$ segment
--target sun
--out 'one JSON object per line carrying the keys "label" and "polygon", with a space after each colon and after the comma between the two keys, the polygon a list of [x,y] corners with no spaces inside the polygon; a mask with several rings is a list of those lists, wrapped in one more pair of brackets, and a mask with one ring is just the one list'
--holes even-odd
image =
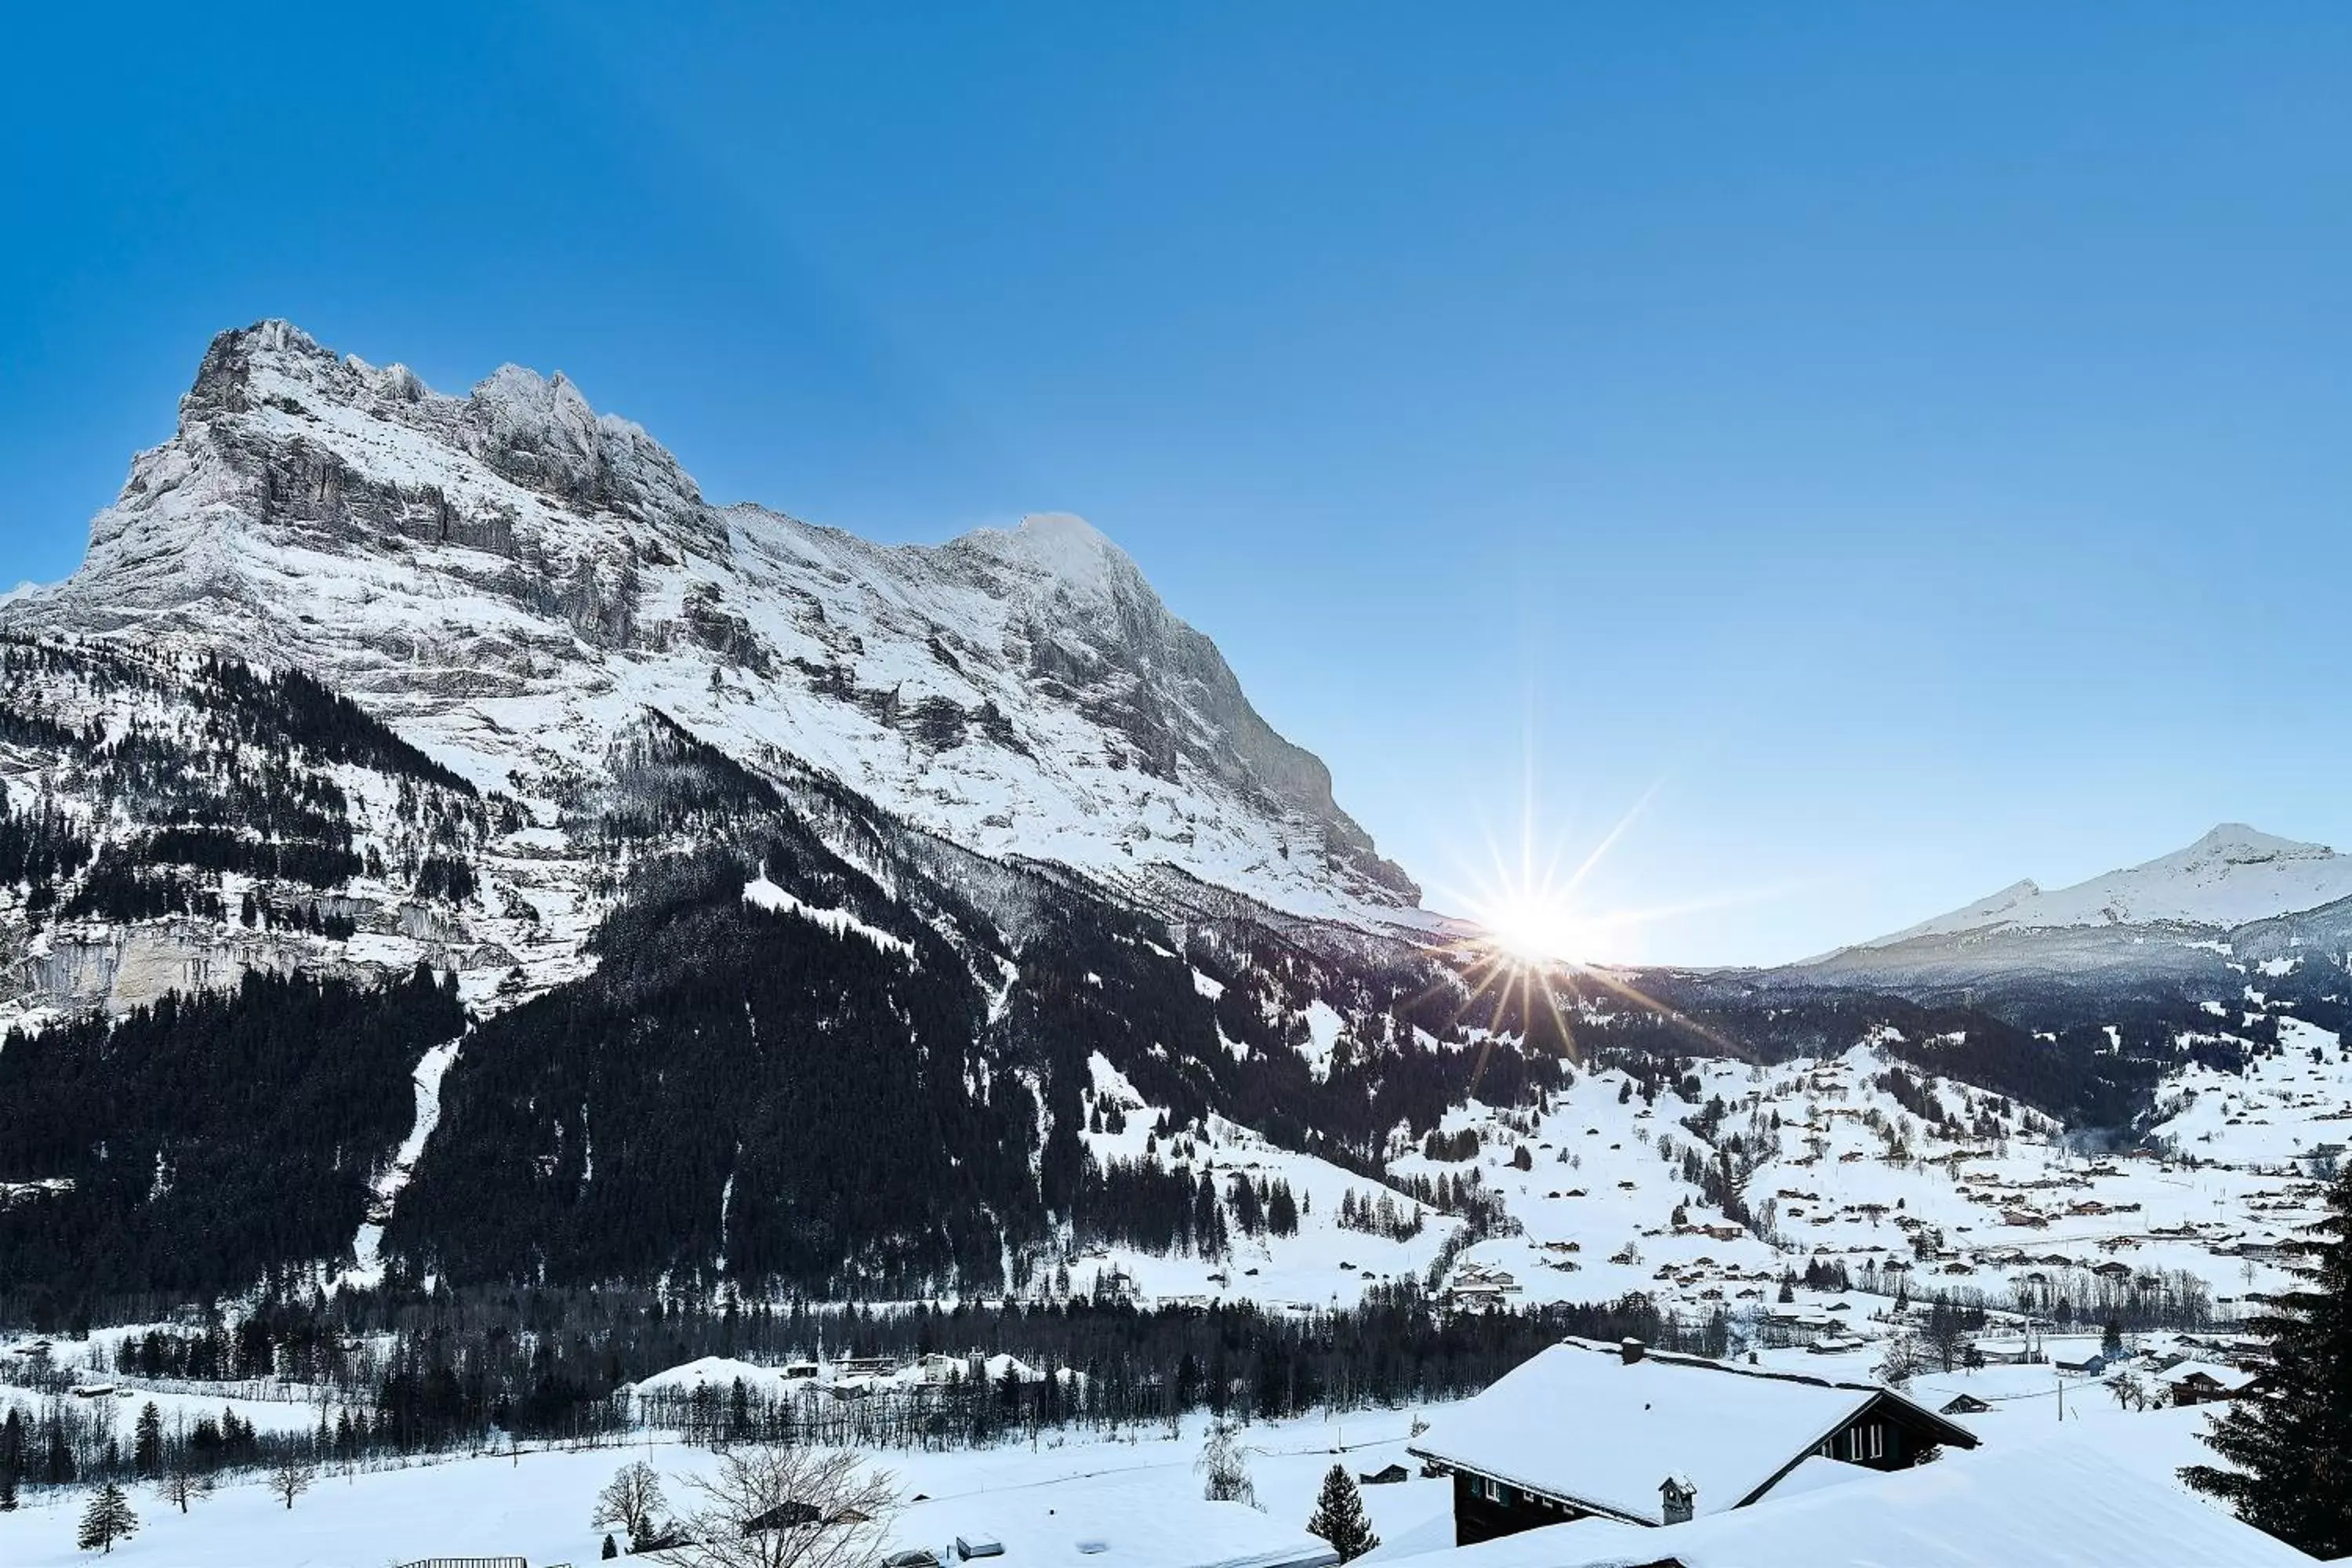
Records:
{"label": "sun", "polygon": [[1538,889],[1517,889],[1471,911],[1494,947],[1521,963],[1537,964],[1577,962],[1591,958],[1600,934],[1563,899]]}

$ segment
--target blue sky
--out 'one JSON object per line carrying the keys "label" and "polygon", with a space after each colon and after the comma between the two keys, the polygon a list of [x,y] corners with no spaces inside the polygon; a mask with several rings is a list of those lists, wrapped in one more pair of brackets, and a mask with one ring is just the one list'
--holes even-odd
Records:
{"label": "blue sky", "polygon": [[2352,11],[2340,6],[710,6],[688,23],[613,9],[401,6],[87,8],[15,21],[0,131],[0,578],[62,576],[135,448],[158,441],[212,331],[282,314],[330,344],[460,389],[507,359],[562,371],[676,448],[707,489],[888,539],[931,540],[1035,510],[1078,510],[1129,549],[1176,609],[1217,639],[1269,719],[1331,763],[1345,804],[1446,903],[1475,886],[1489,840],[1516,843],[1528,781],[1539,839],[1577,858],[1636,808],[1581,895],[1616,955],[1712,962],[1786,959],[1911,921],[2028,874],[2054,884],[2174,848],[2223,818],[2352,847]]}

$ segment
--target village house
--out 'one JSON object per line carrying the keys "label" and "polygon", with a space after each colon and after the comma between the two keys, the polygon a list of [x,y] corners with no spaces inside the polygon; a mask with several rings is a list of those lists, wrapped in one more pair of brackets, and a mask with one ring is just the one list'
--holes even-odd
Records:
{"label": "village house", "polygon": [[1753,1504],[1807,1463],[1893,1469],[1908,1467],[1937,1447],[1973,1447],[1979,1439],[1963,1427],[1882,1387],[1727,1365],[1702,1358],[1650,1352],[1635,1340],[1616,1346],[1572,1338],[1545,1351],[1443,1418],[1406,1451],[1454,1478],[1454,1535],[1461,1545],[1585,1517],[1657,1526],[1683,1509],[1695,1518]]}
{"label": "village house", "polygon": [[2083,1568],[2086,1564],[2228,1564],[2230,1568],[2293,1568],[2314,1560],[2174,1487],[2129,1468],[2089,1445],[2058,1439],[2008,1444],[1902,1473],[1878,1474],[1818,1460],[1755,1507],[1708,1514],[1654,1530],[1592,1518],[1545,1532],[1447,1549],[1439,1544],[1382,1555],[1423,1568]]}
{"label": "village house", "polygon": [[2179,1363],[2165,1370],[2160,1375],[2173,1405],[2180,1406],[2231,1400],[2248,1391],[2255,1381],[2255,1373],[2210,1363],[2190,1361]]}

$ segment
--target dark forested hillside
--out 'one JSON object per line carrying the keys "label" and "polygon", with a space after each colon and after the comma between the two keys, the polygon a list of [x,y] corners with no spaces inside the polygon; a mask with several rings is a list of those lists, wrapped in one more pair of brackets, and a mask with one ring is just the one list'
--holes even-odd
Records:
{"label": "dark forested hillside", "polygon": [[[1759,990],[1738,975],[1657,973],[1638,976],[1636,984],[1654,1005],[1620,1004],[1612,1016],[1584,1029],[1584,1044],[1599,1056],[1645,1075],[1674,1071],[1675,1060],[1730,1055],[1769,1063],[1801,1056],[1835,1056],[1874,1031],[1891,1053],[1923,1069],[2009,1096],[2072,1126],[2123,1129],[2147,1110],[2152,1090],[2162,1075],[2193,1059],[2221,1065],[2222,1052],[2211,1043],[2214,1019],[2192,999],[2153,997],[2104,1014],[2102,1022],[2077,1021],[2038,1030],[1993,1007],[1920,1003],[1897,994],[1836,988]],[[2257,1014],[2237,1031],[2245,1039],[2275,1040],[2275,1025]]]}
{"label": "dark forested hillside", "polygon": [[[542,942],[528,889],[549,879],[548,836],[515,801],[478,792],[342,697],[296,672],[14,642],[0,738],[19,779],[0,808],[0,910],[21,917],[13,962],[89,1001],[5,1052],[5,1224],[16,1285],[100,1314],[338,1268],[415,1109],[409,1079],[430,1047],[468,1037],[441,1087],[438,1124],[385,1223],[391,1267],[466,1281],[701,1281],[835,1297],[1019,1287],[1075,1239],[1121,1235],[1147,1246],[1209,1246],[1228,1199],[1241,1226],[1262,1225],[1273,1191],[1228,1194],[1182,1167],[1099,1170],[1079,1141],[1098,1058],[1183,1128],[1216,1113],[1375,1177],[1400,1125],[1417,1136],[1469,1093],[1507,1103],[1550,1081],[1559,1041],[1473,1045],[1472,1023],[1513,1036],[1528,1022],[1471,990],[1439,957],[1388,942],[1333,949],[1247,917],[1174,926],[1055,868],[987,861],[909,828],[833,781],[775,757],[735,758],[656,710],[618,731],[600,765],[573,774],[555,806],[574,880],[604,911],[568,977],[534,985],[499,943],[464,939],[458,922],[493,916],[501,942]],[[141,974],[181,977],[110,1024],[100,1015],[135,945]],[[353,960],[361,948],[433,954],[431,980]],[[462,1009],[451,972],[462,965],[496,978],[496,1001]],[[1303,1051],[1312,1005],[1345,1020],[1326,1060]],[[1125,1213],[1144,1186],[1172,1199]]]}
{"label": "dark forested hillside", "polygon": [[82,1300],[134,1291],[190,1298],[244,1290],[279,1267],[346,1256],[367,1208],[369,1179],[406,1130],[413,1107],[408,1078],[427,1047],[457,1036],[465,1025],[453,985],[423,972],[381,990],[302,976],[248,975],[236,992],[167,999],[110,1025],[96,1018],[11,1036],[0,1047],[0,1182],[67,1184],[0,1205],[0,1247],[15,1306],[34,1309],[45,1295]]}
{"label": "dark forested hillside", "polygon": [[997,1276],[1000,1232],[1033,1236],[1039,1221],[1030,1160],[1036,1100],[1019,1076],[996,1071],[979,1047],[987,1001],[952,947],[928,927],[897,915],[911,955],[797,912],[771,912],[744,900],[758,858],[717,850],[647,868],[633,899],[597,936],[598,973],[485,1023],[444,1087],[444,1118],[396,1216],[390,1240],[401,1255],[469,1280],[537,1277],[572,1281],[706,1274],[850,1291],[868,1281],[895,1287]]}

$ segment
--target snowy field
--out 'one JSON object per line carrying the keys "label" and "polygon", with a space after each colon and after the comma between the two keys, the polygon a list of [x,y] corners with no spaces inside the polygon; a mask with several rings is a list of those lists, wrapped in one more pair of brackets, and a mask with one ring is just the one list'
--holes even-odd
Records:
{"label": "snowy field", "polygon": [[[659,1441],[584,1451],[530,1450],[369,1473],[330,1472],[289,1511],[257,1482],[226,1488],[183,1517],[146,1492],[133,1498],[142,1525],[114,1556],[131,1568],[383,1568],[434,1554],[523,1554],[534,1567],[595,1562],[603,1532],[588,1527],[596,1492],[622,1463],[643,1458],[667,1475],[706,1472],[715,1462],[709,1452]],[[986,1500],[1034,1489],[1082,1510],[1111,1489],[1131,1519],[1134,1498],[1162,1489],[1171,1501],[1198,1498],[1202,1480],[1193,1471],[1205,1428],[1196,1418],[1172,1441],[1165,1433],[950,1453],[882,1453],[873,1458],[897,1477],[905,1497],[926,1496],[926,1521],[950,1520],[967,1502],[976,1517],[988,1512]],[[1990,1412],[1957,1418],[1983,1436],[1986,1448],[2053,1436],[2090,1446],[2139,1475],[2172,1487],[2177,1468],[2208,1456],[2196,1438],[2210,1415],[2204,1408],[2126,1412],[2092,1380],[2066,1379],[2062,1418],[2058,1378],[2046,1367],[2009,1366],[1918,1378],[1911,1393],[1932,1406],[1963,1391],[1989,1401]],[[1244,1435],[1251,1478],[1268,1521],[1303,1526],[1324,1473],[1336,1460],[1362,1474],[1402,1461],[1412,1412],[1393,1411],[1258,1425]],[[1391,1559],[1451,1545],[1451,1485],[1417,1476],[1402,1484],[1363,1487],[1365,1505]],[[20,1511],[0,1516],[0,1560],[14,1568],[59,1568],[90,1560],[71,1546],[83,1492],[55,1498],[34,1495]],[[1823,1357],[1766,1352],[1766,1364],[1838,1377],[1866,1378],[1869,1356]],[[1139,1543],[1129,1563],[1185,1561],[1181,1542]],[[1954,1452],[1938,1462],[1966,1466],[1974,1457]]]}
{"label": "snowy field", "polygon": [[[582,1451],[530,1451],[369,1473],[327,1475],[289,1511],[257,1480],[225,1489],[182,1517],[149,1492],[134,1497],[142,1528],[108,1560],[140,1568],[383,1568],[434,1555],[523,1554],[533,1566],[596,1562],[604,1531],[589,1528],[596,1494],[621,1464],[641,1458],[668,1474],[708,1471],[715,1462],[707,1451],[657,1442]],[[1139,1486],[1164,1485],[1170,1500],[1199,1498],[1202,1480],[1192,1471],[1205,1431],[1194,1418],[1172,1442],[1162,1429],[1129,1441],[1094,1440],[951,1453],[883,1453],[874,1459],[898,1478],[904,1496],[926,1495],[933,1517],[1013,1489],[1066,1487],[1082,1502],[1091,1480],[1116,1476]],[[1323,1477],[1334,1461],[1367,1472],[1403,1459],[1410,1414],[1375,1412],[1333,1421],[1314,1418],[1254,1426],[1244,1436],[1253,1483],[1268,1519],[1303,1527]],[[14,1568],[58,1568],[92,1561],[73,1548],[76,1521],[88,1493],[78,1489],[58,1498],[28,1494],[28,1506],[0,1517],[0,1561]],[[1404,1483],[1362,1489],[1374,1529],[1385,1538],[1420,1531],[1451,1509],[1450,1485],[1416,1477]]]}

